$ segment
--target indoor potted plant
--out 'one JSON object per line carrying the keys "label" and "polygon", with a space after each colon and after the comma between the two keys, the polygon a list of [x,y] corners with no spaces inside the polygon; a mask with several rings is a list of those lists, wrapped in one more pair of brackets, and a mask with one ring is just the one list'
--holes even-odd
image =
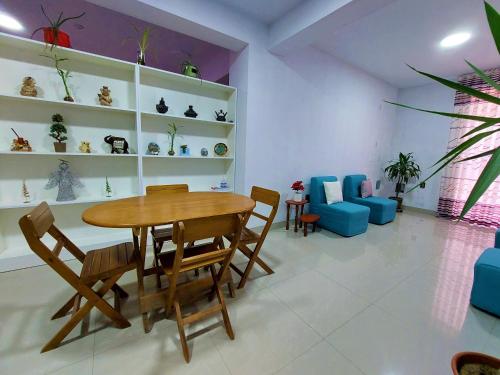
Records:
{"label": "indoor potted plant", "polygon": [[177,127],[175,123],[171,123],[173,124],[169,124],[169,130],[167,131],[169,139],[169,148],[168,155],[170,156],[174,156],[175,154],[174,147],[174,143],[177,132]]}
{"label": "indoor potted plant", "polygon": [[451,365],[454,375],[470,374],[479,375],[483,374],[487,375],[492,374],[498,374],[500,367],[500,359],[480,353],[470,352],[461,352],[454,355],[451,362]]}
{"label": "indoor potted plant", "polygon": [[[149,43],[152,29],[150,27],[146,27],[141,31],[136,25],[132,25],[136,33],[138,38],[136,40],[138,48],[137,55],[137,64],[146,65],[146,53],[149,48]],[[132,37],[127,37],[123,42],[123,44],[130,40],[136,39]]]}
{"label": "indoor potted plant", "polygon": [[297,202],[301,202],[303,200],[302,193],[304,190],[303,182],[299,180],[297,181],[296,181],[291,185],[291,189],[294,191],[293,200]]}
{"label": "indoor potted plant", "polygon": [[46,13],[42,4],[41,9],[43,14],[49,22],[50,26],[46,27],[41,27],[34,30],[31,36],[32,37],[39,31],[43,30],[45,43],[51,44],[53,48],[56,45],[69,48],[71,47],[71,43],[69,35],[60,29],[63,24],[69,20],[78,19],[84,16],[86,12],[84,12],[77,16],[63,18],[63,12],[60,12],[58,17],[56,20],[52,20]]}
{"label": "indoor potted plant", "polygon": [[64,120],[61,114],[54,114],[52,117],[53,124],[51,125],[50,130],[49,136],[50,136],[58,142],[54,142],[54,146],[55,152],[66,152],[66,143],[63,142],[67,140],[67,130],[63,123]]}
{"label": "indoor potted plant", "polygon": [[402,212],[403,197],[399,197],[399,193],[404,193],[405,185],[411,180],[419,178],[421,171],[419,165],[414,160],[413,153],[404,154],[400,152],[398,160],[390,162],[391,164],[386,167],[384,171],[391,182],[396,182],[396,189],[395,187],[396,196],[389,198],[396,200],[398,204],[397,208],[398,212]]}
{"label": "indoor potted plant", "polygon": [[69,88],[68,83],[68,79],[71,77],[70,72],[71,71],[63,69],[59,63],[70,60],[67,58],[59,58],[55,53],[48,55],[42,54],[41,56],[51,59],[54,63],[55,68],[63,83],[66,95],[63,99],[65,101],[74,102],[74,99]]}

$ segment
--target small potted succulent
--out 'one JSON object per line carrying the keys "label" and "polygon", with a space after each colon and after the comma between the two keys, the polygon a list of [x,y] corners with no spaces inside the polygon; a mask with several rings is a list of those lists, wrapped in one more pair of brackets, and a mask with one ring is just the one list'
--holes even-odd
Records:
{"label": "small potted succulent", "polygon": [[63,125],[64,120],[62,115],[58,114],[54,114],[52,117],[53,124],[51,125],[50,130],[49,136],[55,139],[58,142],[54,142],[54,146],[55,152],[66,152],[66,143],[64,143],[67,139],[67,130],[64,124]]}
{"label": "small potted succulent", "polygon": [[303,182],[299,180],[297,181],[296,181],[291,185],[291,189],[294,191],[293,200],[299,202],[300,202],[303,200],[302,193],[304,190]]}
{"label": "small potted succulent", "polygon": [[60,12],[57,19],[53,20],[47,15],[42,4],[41,9],[43,14],[48,21],[51,26],[45,27],[40,27],[33,31],[31,38],[39,31],[43,30],[45,43],[50,44],[54,47],[56,45],[69,48],[71,47],[71,43],[69,35],[60,29],[63,24],[69,20],[78,19],[84,16],[86,12],[84,12],[77,16],[63,18],[63,12]]}

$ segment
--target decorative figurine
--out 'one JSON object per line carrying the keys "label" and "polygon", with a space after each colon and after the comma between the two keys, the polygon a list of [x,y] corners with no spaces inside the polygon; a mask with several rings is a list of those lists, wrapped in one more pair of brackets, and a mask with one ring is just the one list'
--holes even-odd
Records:
{"label": "decorative figurine", "polygon": [[30,147],[29,141],[19,136],[16,131],[12,128],[10,129],[13,131],[17,138],[13,139],[10,150],[12,151],[21,152],[31,152],[32,150],[31,145]]}
{"label": "decorative figurine", "polygon": [[226,122],[226,118],[227,112],[225,112],[221,109],[219,112],[215,111],[216,119],[216,121]]}
{"label": "decorative figurine", "polygon": [[160,149],[159,145],[157,143],[151,142],[148,145],[147,154],[150,155],[159,155]]}
{"label": "decorative figurine", "polygon": [[214,151],[217,156],[224,156],[227,154],[228,150],[228,148],[226,144],[222,143],[217,143],[214,147]]}
{"label": "decorative figurine", "polygon": [[50,130],[49,136],[53,138],[58,142],[53,142],[54,146],[55,152],[66,152],[66,143],[63,142],[67,140],[67,130],[63,123],[64,121],[63,116],[59,114],[54,114],[52,117],[53,124],[51,125]]}
{"label": "decorative figurine", "polygon": [[74,187],[83,187],[83,185],[76,176],[73,175],[69,168],[69,162],[59,158],[60,162],[58,169],[50,174],[48,183],[46,184],[45,189],[50,189],[58,186],[58,193],[56,201],[69,201],[77,199],[72,188]]}
{"label": "decorative figurine", "polygon": [[201,75],[199,67],[194,64],[188,59],[181,64],[181,73],[186,76],[194,78],[200,78]]}
{"label": "decorative figurine", "polygon": [[168,110],[168,106],[166,106],[164,98],[162,97],[159,102],[160,103],[156,105],[156,108],[157,112],[163,114],[167,112]]}
{"label": "decorative figurine", "polygon": [[168,155],[171,156],[175,155],[174,146],[174,142],[177,132],[177,128],[174,122],[173,124],[169,124],[169,129],[167,133],[168,133],[169,141],[169,148]]}
{"label": "decorative figurine", "polygon": [[220,189],[228,189],[229,187],[229,186],[226,180],[224,178],[222,181],[221,179],[220,185]]}
{"label": "decorative figurine", "polygon": [[180,156],[190,156],[190,151],[188,147],[188,145],[181,145],[180,148]]}
{"label": "decorative figurine", "polygon": [[30,193],[29,192],[27,188],[27,186],[25,181],[24,179],[22,185],[23,203],[30,203],[31,201]]}
{"label": "decorative figurine", "polygon": [[112,100],[111,95],[110,97],[111,90],[109,90],[108,86],[104,86],[100,89],[100,93],[97,94],[99,99],[100,104],[104,106],[111,106]]}
{"label": "decorative figurine", "polygon": [[28,76],[24,78],[22,87],[20,91],[20,95],[24,96],[37,97],[36,81],[32,77]]}
{"label": "decorative figurine", "polygon": [[91,153],[91,149],[90,142],[88,141],[81,141],[79,148],[80,152],[85,153]]}
{"label": "decorative figurine", "polygon": [[195,118],[198,116],[197,112],[194,111],[193,106],[194,105],[189,105],[188,111],[187,109],[184,113],[184,114],[186,117]]}
{"label": "decorative figurine", "polygon": [[202,148],[201,151],[201,156],[205,156],[204,157],[208,156],[208,150],[206,148]]}
{"label": "decorative figurine", "polygon": [[105,142],[111,145],[112,149],[111,148],[111,153],[124,154],[129,154],[128,147],[129,147],[128,143],[125,138],[108,135],[104,139]]}
{"label": "decorative figurine", "polygon": [[109,183],[108,178],[106,175],[105,182],[105,196],[109,198],[110,197],[112,197],[112,189]]}

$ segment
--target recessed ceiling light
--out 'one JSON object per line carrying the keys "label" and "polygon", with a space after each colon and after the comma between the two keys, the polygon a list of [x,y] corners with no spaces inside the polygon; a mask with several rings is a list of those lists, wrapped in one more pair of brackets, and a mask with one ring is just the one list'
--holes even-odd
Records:
{"label": "recessed ceiling light", "polygon": [[455,33],[448,36],[441,40],[440,45],[441,47],[446,48],[454,47],[464,43],[471,38],[471,34],[466,32],[462,32],[460,33]]}
{"label": "recessed ceiling light", "polygon": [[24,29],[23,25],[16,19],[13,17],[5,13],[0,13],[0,27],[16,31],[20,31]]}

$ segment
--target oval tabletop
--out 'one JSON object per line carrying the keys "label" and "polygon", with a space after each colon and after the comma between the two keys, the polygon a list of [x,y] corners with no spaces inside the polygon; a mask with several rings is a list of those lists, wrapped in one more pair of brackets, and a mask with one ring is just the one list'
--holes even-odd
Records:
{"label": "oval tabletop", "polygon": [[248,197],[232,193],[214,192],[190,192],[188,193],[164,194],[157,194],[146,196],[140,196],[116,200],[96,205],[85,210],[82,215],[83,221],[94,226],[116,228],[123,228],[146,227],[167,224],[179,221],[227,214],[248,212],[255,207],[255,201]]}

